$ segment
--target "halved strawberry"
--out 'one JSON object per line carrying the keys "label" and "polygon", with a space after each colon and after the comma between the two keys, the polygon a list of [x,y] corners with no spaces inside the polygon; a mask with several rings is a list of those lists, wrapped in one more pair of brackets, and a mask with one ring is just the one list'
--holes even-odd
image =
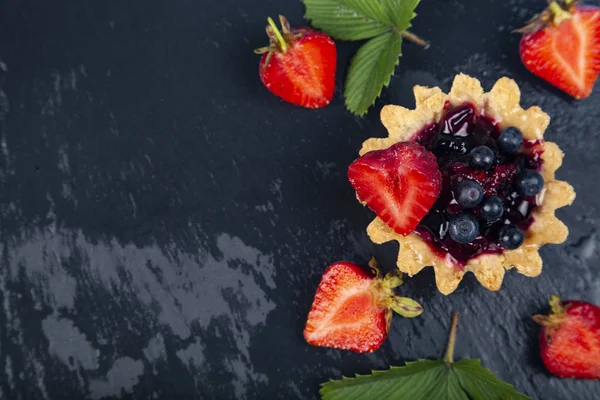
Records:
{"label": "halved strawberry", "polygon": [[554,295],[550,298],[551,315],[534,315],[534,320],[543,326],[540,335],[540,351],[543,362],[549,372],[560,377],[590,379],[600,379],[600,307],[581,301],[569,301],[561,302],[558,296]]}
{"label": "halved strawberry", "polygon": [[287,102],[309,108],[318,108],[329,104],[333,96],[335,85],[336,57],[336,47],[334,41],[327,35],[309,28],[292,29],[285,17],[279,16],[282,27],[281,32],[270,17],[268,18],[269,24],[266,30],[271,42],[270,46],[255,50],[257,54],[263,55],[260,61],[260,78],[267,89]]}
{"label": "halved strawberry", "polygon": [[438,168],[436,157],[417,142],[402,142],[393,145],[387,149],[368,152],[351,164],[349,168],[348,175],[350,182],[356,191],[358,199],[372,210],[397,233],[407,235],[412,232],[434,204],[439,196],[441,188],[441,174]]}
{"label": "halved strawberry", "polygon": [[581,5],[576,0],[557,0],[551,2],[549,7],[520,31],[525,33],[520,43],[520,53],[522,61],[531,72],[578,99],[586,98],[591,94],[594,84],[600,73],[600,9],[596,7]]}
{"label": "halved strawberry", "polygon": [[377,350],[387,337],[391,320],[392,309],[406,317],[417,317],[423,310],[419,304],[411,299],[395,296],[393,289],[403,283],[399,275],[389,275],[385,278],[369,273],[359,266],[348,262],[338,262],[331,265],[325,272],[317,289],[304,332],[304,337],[309,344],[319,346],[330,347],[363,353]]}

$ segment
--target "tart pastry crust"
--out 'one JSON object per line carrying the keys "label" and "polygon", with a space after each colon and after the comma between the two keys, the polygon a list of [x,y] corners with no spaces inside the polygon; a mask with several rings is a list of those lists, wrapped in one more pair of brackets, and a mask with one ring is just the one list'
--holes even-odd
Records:
{"label": "tart pastry crust", "polygon": [[575,193],[571,185],[563,181],[555,180],[555,171],[560,167],[564,155],[555,143],[543,141],[543,136],[551,118],[537,106],[524,110],[520,105],[520,91],[518,85],[509,78],[500,78],[489,93],[484,93],[479,80],[460,73],[455,78],[450,93],[446,94],[439,88],[415,87],[416,108],[411,110],[395,105],[386,105],[381,112],[381,120],[390,135],[386,138],[370,138],[363,143],[360,155],[370,151],[384,149],[398,142],[409,140],[427,124],[439,121],[448,101],[453,107],[468,102],[474,104],[480,114],[493,118],[501,129],[512,126],[521,130],[526,141],[539,142],[536,146],[543,146],[541,173],[545,181],[544,187],[538,195],[538,206],[532,213],[534,221],[527,231],[524,244],[516,250],[505,250],[500,254],[485,254],[472,258],[463,266],[457,264],[449,255],[442,257],[434,253],[427,243],[416,233],[403,236],[395,232],[377,216],[366,229],[372,241],[379,244],[394,240],[400,244],[397,266],[403,272],[412,277],[428,265],[434,268],[437,286],[440,292],[447,295],[455,290],[466,272],[473,272],[482,285],[492,291],[499,291],[506,270],[514,268],[521,274],[531,277],[539,276],[542,269],[542,260],[538,252],[541,246],[548,243],[557,244],[564,242],[568,235],[568,227],[555,216],[555,209],[572,204],[575,198]]}

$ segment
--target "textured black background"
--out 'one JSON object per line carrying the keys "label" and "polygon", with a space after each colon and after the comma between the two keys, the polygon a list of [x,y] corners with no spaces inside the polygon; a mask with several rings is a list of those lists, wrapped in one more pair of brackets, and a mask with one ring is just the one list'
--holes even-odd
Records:
{"label": "textured black background", "polygon": [[[336,95],[332,104],[321,110],[305,110],[282,102],[263,88],[258,78],[258,58],[251,50],[265,44],[264,26],[268,15],[285,14],[295,26],[303,24],[303,5],[297,1],[201,1],[179,0],[83,1],[1,0],[0,13],[0,399],[124,398],[189,399],[317,398],[319,382],[419,358],[437,358],[442,354],[452,311],[461,312],[457,357],[480,357],[488,368],[536,399],[599,399],[600,383],[557,379],[545,373],[537,352],[537,329],[529,316],[543,310],[550,293],[600,303],[599,247],[596,229],[600,221],[598,173],[600,165],[600,88],[587,100],[576,102],[529,74],[519,62],[517,35],[509,33],[546,4],[544,0],[422,0],[413,30],[433,43],[428,51],[407,43],[394,79],[365,119],[355,118],[344,110],[341,89],[348,60],[359,44],[340,42]],[[420,300],[427,311],[414,321],[395,317],[388,341],[375,354],[365,355],[308,346],[302,339],[303,324],[320,276],[329,263],[343,259],[364,263],[374,254],[386,268],[393,268],[397,245],[372,245],[363,230],[374,215],[358,204],[344,174],[365,138],[386,134],[377,117],[382,104],[394,103],[413,107],[412,85],[438,85],[447,90],[458,71],[479,77],[487,90],[501,75],[515,78],[522,88],[524,106],[538,104],[553,117],[546,137],[559,143],[567,155],[558,176],[573,184],[578,194],[575,205],[557,212],[572,230],[566,244],[543,248],[544,273],[536,280],[508,272],[501,292],[488,292],[469,275],[454,294],[446,298],[435,290],[432,270],[425,270],[402,287],[402,293]]]}

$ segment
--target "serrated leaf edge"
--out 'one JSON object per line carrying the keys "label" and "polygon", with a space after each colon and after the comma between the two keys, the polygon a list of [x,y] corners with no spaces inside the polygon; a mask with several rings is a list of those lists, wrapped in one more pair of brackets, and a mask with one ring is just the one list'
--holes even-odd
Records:
{"label": "serrated leaf edge", "polygon": [[[361,38],[361,40],[367,39],[370,41],[380,36],[392,33],[400,36],[400,41],[398,57],[392,69],[384,80],[383,84],[372,101],[364,110],[358,109],[351,109],[348,101],[347,90],[349,79],[349,72],[351,71],[356,55],[352,58],[345,81],[344,96],[344,100],[346,109],[355,115],[361,117],[365,115],[381,95],[383,88],[388,88],[396,69],[399,64],[402,53],[402,33],[412,26],[411,22],[418,14],[414,11],[419,4],[420,0],[416,1],[410,13],[411,16],[408,21],[406,28],[401,30],[398,28],[396,18],[388,12],[382,4],[380,0],[374,0],[372,4],[376,4],[379,17],[371,13],[367,13],[360,9],[355,8],[350,5],[344,0],[339,0],[340,6],[345,7],[363,15],[368,19],[389,27],[389,30],[377,33],[372,36]],[[315,19],[319,19],[309,8],[304,0],[303,2],[306,8],[305,17],[313,23],[313,25],[327,32],[320,23],[315,23]],[[364,45],[356,52],[358,53]]]}
{"label": "serrated leaf edge", "polygon": [[[371,377],[376,375],[380,375],[394,370],[403,369],[411,365],[416,364],[423,362],[431,363],[432,364],[436,364],[436,367],[440,367],[444,365],[443,361],[439,360],[423,359],[417,359],[417,360],[405,362],[405,365],[401,366],[390,366],[389,369],[381,370],[371,370],[371,374],[356,374],[353,376],[343,376],[339,379],[332,379],[319,385],[322,387],[329,384],[335,382],[340,382],[350,380],[359,379],[367,377]],[[420,371],[415,373],[420,373]]]}
{"label": "serrated leaf edge", "polygon": [[[483,369],[491,375],[499,384],[504,385],[513,390],[520,396],[525,399],[530,399],[532,398],[518,391],[514,385],[499,378],[497,373],[492,372],[491,370],[483,366],[480,359],[462,359],[452,364],[452,369],[457,378],[462,390],[470,396],[468,397],[474,397],[463,385],[460,372],[460,364],[469,364],[474,363],[473,367],[477,367]],[[503,396],[502,400],[509,400],[512,398],[504,398]],[[462,372],[467,373],[468,371]],[[458,368],[455,367],[458,365]],[[462,377],[464,378],[464,374]]]}
{"label": "serrated leaf edge", "polygon": [[[349,111],[354,115],[360,117],[364,116],[368,111],[375,103],[380,96],[382,91],[384,87],[387,88],[391,82],[391,79],[395,72],[396,67],[399,65],[402,54],[402,38],[399,32],[387,32],[376,36],[372,38],[360,47],[350,62],[350,65],[346,76],[344,94],[345,105],[348,111]],[[348,103],[347,89],[348,85],[349,77],[349,73],[353,66],[355,60],[358,53],[368,42],[377,38],[383,35],[391,34],[390,33],[398,35],[401,42],[400,45],[400,51],[397,58],[393,68],[389,73],[382,86],[372,102],[365,110],[360,111],[351,109]]]}
{"label": "serrated leaf edge", "polygon": [[[404,369],[412,365],[424,362],[430,364],[430,368],[425,368],[414,373],[409,374],[402,376],[405,377],[416,375],[434,369],[445,367],[449,372],[453,374],[463,393],[471,398],[474,397],[463,385],[460,370],[460,364],[474,364],[473,367],[482,368],[491,375],[501,384],[506,386],[518,394],[520,398],[527,399],[531,399],[530,397],[518,391],[515,386],[498,378],[492,371],[483,366],[480,359],[463,359],[449,365],[445,364],[442,360],[419,359],[414,361],[408,361],[402,366],[391,366],[386,370],[371,370],[371,374],[357,374],[353,377],[342,376],[339,380],[331,379],[327,382],[321,383],[319,392],[322,397],[330,392],[339,389],[334,387],[330,387],[330,384],[355,380],[359,384],[361,379],[370,378],[374,376],[381,375],[399,369]],[[512,397],[505,398],[502,396],[502,400],[510,400]],[[396,377],[391,375],[389,379],[396,379]],[[463,372],[462,379],[465,377]],[[459,368],[455,368],[458,364]]]}

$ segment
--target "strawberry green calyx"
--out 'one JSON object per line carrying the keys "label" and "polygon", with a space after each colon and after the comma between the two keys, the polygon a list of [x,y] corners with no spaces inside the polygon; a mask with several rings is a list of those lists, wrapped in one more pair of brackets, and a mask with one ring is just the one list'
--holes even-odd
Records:
{"label": "strawberry green calyx", "polygon": [[580,4],[580,0],[558,0],[558,2],[564,6],[562,7],[570,12],[572,12],[577,5],[579,2]]}
{"label": "strawberry green calyx", "polygon": [[569,19],[574,15],[572,13],[578,2],[578,0],[551,0],[548,6],[545,10],[528,21],[524,27],[514,31],[518,33],[532,33],[544,28],[545,27],[551,25],[557,26]]}
{"label": "strawberry green calyx", "polygon": [[[388,290],[397,288],[403,284],[402,276],[400,271],[396,270],[396,271],[388,273],[383,279],[382,284],[383,288]],[[376,274],[377,278],[381,278],[381,272],[379,268],[375,258],[373,256],[369,262],[369,266]]]}
{"label": "strawberry green calyx", "polygon": [[381,272],[374,257],[369,262],[369,266],[376,275],[376,278],[378,282],[375,286],[375,290],[380,297],[383,304],[398,314],[406,318],[413,318],[419,316],[424,310],[422,306],[415,300],[405,297],[396,296],[394,289],[402,285],[403,283],[402,277],[399,271],[390,272],[383,278],[381,278]]}
{"label": "strawberry green calyx", "polygon": [[552,23],[557,26],[562,22],[572,17],[572,14],[560,5],[555,1],[550,3],[548,8],[552,16]]}
{"label": "strawberry green calyx", "polygon": [[393,272],[395,273],[390,273],[386,275],[386,276],[383,280],[383,287],[387,289],[393,289],[398,287],[402,285],[403,281],[400,273],[397,273]]}
{"label": "strawberry green calyx", "polygon": [[549,301],[550,309],[551,313],[548,315],[536,315],[532,317],[535,322],[541,325],[546,327],[555,329],[559,327],[564,321],[566,317],[566,309],[563,305],[560,299],[557,295],[553,294]]}
{"label": "strawberry green calyx", "polygon": [[279,19],[281,27],[281,31],[277,26],[273,19],[270,17],[267,18],[268,24],[266,27],[266,32],[270,42],[269,46],[259,48],[254,50],[255,54],[261,54],[277,52],[284,53],[292,46],[294,40],[302,36],[301,32],[297,34],[292,33],[290,25],[287,19],[283,16],[279,14]]}
{"label": "strawberry green calyx", "polygon": [[419,303],[414,300],[404,297],[396,296],[391,299],[391,308],[398,314],[406,318],[413,318],[419,316],[423,311],[423,307]]}

